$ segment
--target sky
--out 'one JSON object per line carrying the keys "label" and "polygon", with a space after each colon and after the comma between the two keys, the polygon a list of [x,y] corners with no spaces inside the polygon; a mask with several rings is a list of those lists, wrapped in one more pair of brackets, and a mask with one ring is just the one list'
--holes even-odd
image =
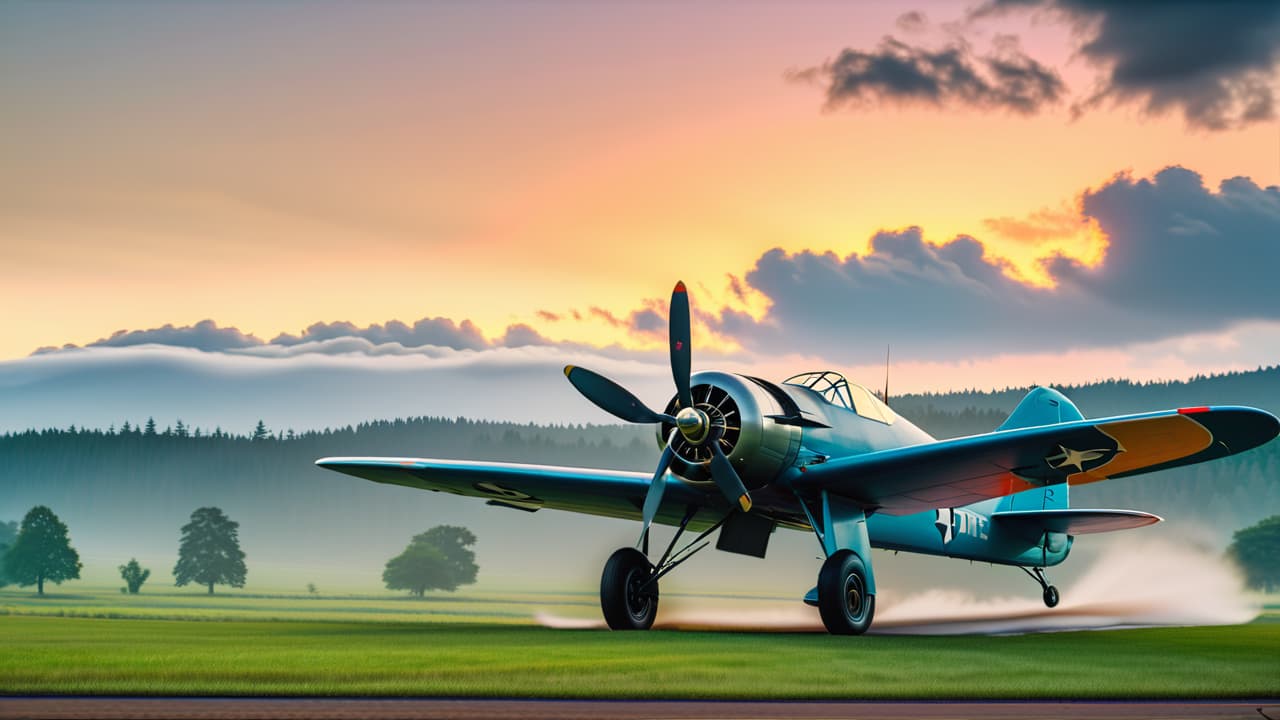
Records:
{"label": "sky", "polygon": [[992,0],[988,2],[828,3],[701,2],[697,3],[6,3],[0,6],[0,97],[0,387],[13,387],[66,352],[117,364],[145,350],[208,362],[351,362],[392,372],[405,358],[487,368],[527,356],[548,367],[565,356],[599,364],[638,363],[633,376],[661,378],[667,296],[677,279],[689,284],[695,313],[695,367],[730,367],[778,378],[823,366],[878,379],[890,345],[896,388],[925,391],[1123,377],[1172,378],[1276,364],[1280,351],[1280,125],[1280,5],[1250,2],[1134,4],[1079,0]]}

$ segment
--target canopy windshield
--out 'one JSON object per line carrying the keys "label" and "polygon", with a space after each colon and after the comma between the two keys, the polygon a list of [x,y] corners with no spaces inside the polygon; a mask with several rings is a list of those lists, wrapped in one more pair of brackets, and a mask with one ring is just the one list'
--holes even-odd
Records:
{"label": "canopy windshield", "polygon": [[832,371],[819,371],[797,375],[785,380],[783,384],[805,387],[816,393],[829,403],[852,411],[865,418],[891,425],[896,419],[896,414],[875,395],[860,385],[849,383],[842,374]]}

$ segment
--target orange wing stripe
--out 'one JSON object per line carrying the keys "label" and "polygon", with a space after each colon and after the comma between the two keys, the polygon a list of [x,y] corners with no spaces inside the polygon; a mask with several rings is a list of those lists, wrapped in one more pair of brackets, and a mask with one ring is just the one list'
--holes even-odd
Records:
{"label": "orange wing stripe", "polygon": [[1075,485],[1104,480],[1111,476],[1168,462],[1196,454],[1209,447],[1213,441],[1213,436],[1206,428],[1185,415],[1178,415],[1117,422],[1097,426],[1098,430],[1115,439],[1122,450],[1107,463],[1084,472],[1074,473],[1068,477],[1068,483]]}

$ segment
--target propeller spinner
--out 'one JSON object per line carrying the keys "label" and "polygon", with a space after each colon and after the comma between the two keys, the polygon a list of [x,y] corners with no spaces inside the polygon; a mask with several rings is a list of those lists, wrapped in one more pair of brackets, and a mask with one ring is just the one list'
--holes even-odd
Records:
{"label": "propeller spinner", "polygon": [[711,456],[709,469],[716,485],[728,501],[746,511],[751,509],[751,499],[738,474],[720,447],[723,428],[713,423],[707,414],[695,406],[691,389],[691,325],[688,295],[684,283],[678,281],[672,293],[669,316],[670,361],[673,378],[677,391],[679,409],[674,416],[654,411],[616,382],[587,369],[571,365],[565,368],[566,377],[584,397],[605,411],[627,422],[649,424],[667,422],[675,426],[667,441],[654,476],[650,483],[643,507],[643,529],[647,531],[660,505],[665,486],[665,476],[673,455],[672,446],[678,431],[685,442],[693,446],[707,448]]}

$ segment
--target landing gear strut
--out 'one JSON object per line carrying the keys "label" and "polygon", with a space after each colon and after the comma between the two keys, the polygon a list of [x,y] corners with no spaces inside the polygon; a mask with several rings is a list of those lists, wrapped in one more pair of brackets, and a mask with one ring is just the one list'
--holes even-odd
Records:
{"label": "landing gear strut", "polygon": [[[655,619],[658,605],[658,580],[708,545],[705,538],[723,525],[728,516],[711,526],[677,552],[672,552],[698,509],[691,506],[686,512],[673,538],[659,561],[652,565],[641,550],[630,547],[618,549],[606,562],[601,580],[601,608],[607,624],[612,630],[645,630],[651,627]],[[642,547],[648,550],[648,530],[641,538]]]}
{"label": "landing gear strut", "polygon": [[1059,604],[1060,596],[1058,589],[1054,586],[1049,584],[1044,574],[1044,568],[1040,567],[1036,567],[1030,570],[1025,567],[1020,567],[1022,570],[1039,583],[1043,592],[1043,601],[1047,608],[1054,608]]}

